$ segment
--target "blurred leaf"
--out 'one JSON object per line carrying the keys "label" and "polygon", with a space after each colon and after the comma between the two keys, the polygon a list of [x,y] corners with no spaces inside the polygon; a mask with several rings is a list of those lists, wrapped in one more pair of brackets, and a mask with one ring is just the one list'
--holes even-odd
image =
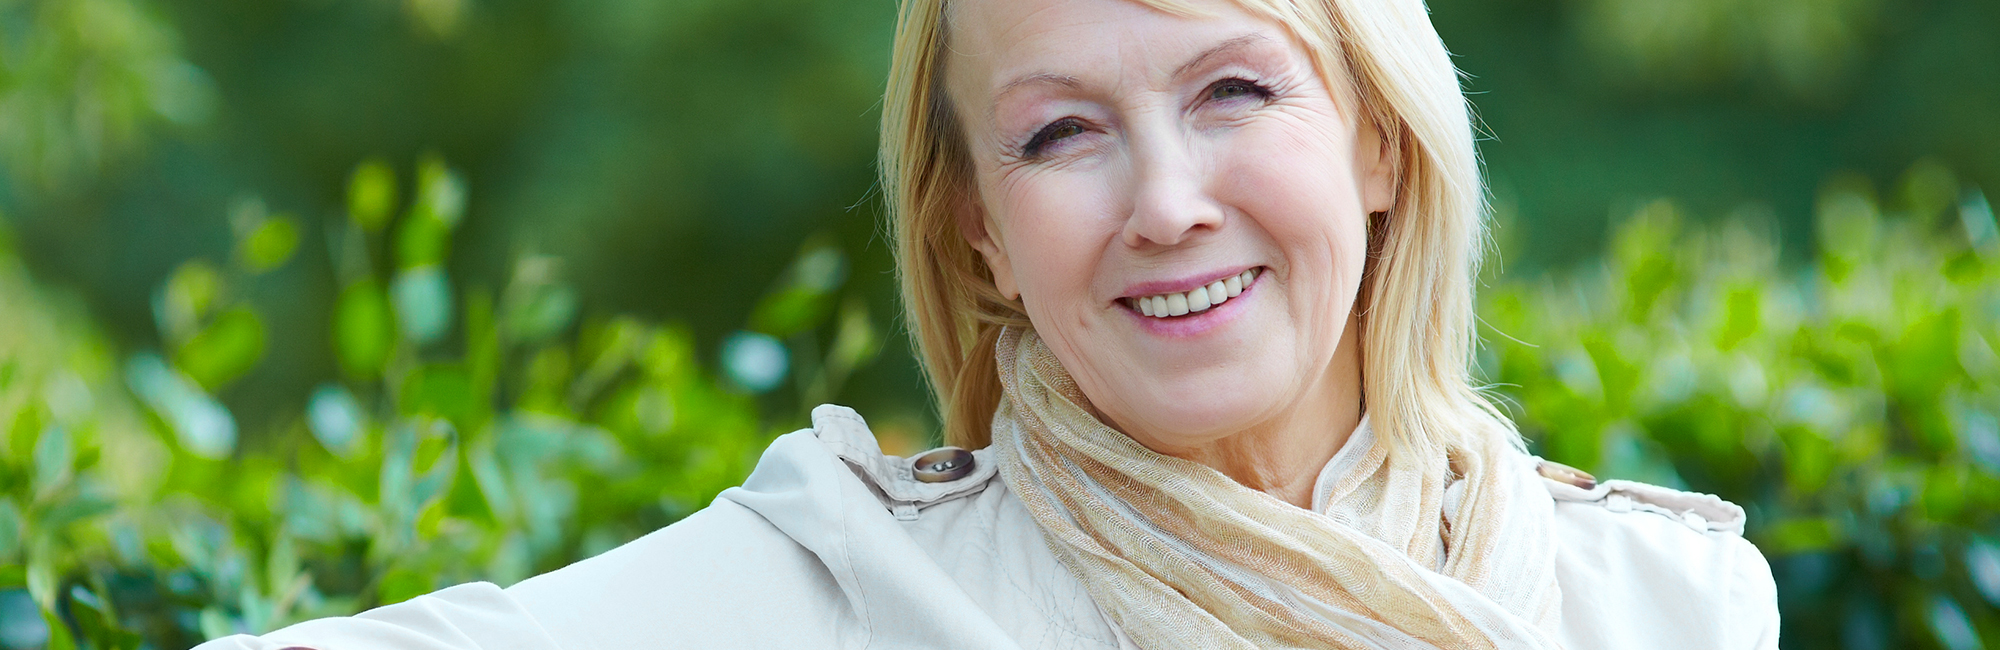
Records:
{"label": "blurred leaf", "polygon": [[575,319],[579,306],[576,291],[561,282],[559,261],[545,257],[527,257],[516,262],[513,276],[503,299],[504,322],[507,334],[516,342],[532,344],[547,340],[567,329]]}
{"label": "blurred leaf", "polygon": [[396,236],[396,259],[398,267],[404,269],[441,265],[446,261],[451,235],[451,227],[434,217],[414,215],[401,221]]}
{"label": "blurred leaf", "polygon": [[1937,159],[1927,158],[1915,162],[1904,174],[1898,184],[1899,199],[1903,207],[1922,223],[1933,223],[1957,202],[1959,191],[1958,180],[1952,170]]}
{"label": "blurred leaf", "polygon": [[29,593],[37,604],[45,609],[54,606],[59,580],[49,558],[45,555],[37,554],[27,558],[25,582]]}
{"label": "blurred leaf", "polygon": [[202,610],[198,617],[198,624],[203,637],[213,639],[235,634],[241,631],[239,625],[217,607],[210,607]]}
{"label": "blurred leaf", "polygon": [[37,438],[34,450],[34,470],[33,479],[34,493],[39,497],[45,497],[68,484],[71,477],[74,451],[69,431],[61,426],[52,424],[44,429]]}
{"label": "blurred leaf", "polygon": [[1757,333],[1761,327],[1762,297],[1758,287],[1748,285],[1735,288],[1726,295],[1724,308],[1725,317],[1717,339],[1717,346],[1724,350],[1730,350]]}
{"label": "blurred leaf", "polygon": [[349,217],[365,231],[372,233],[381,231],[393,213],[396,196],[396,186],[394,174],[387,162],[380,159],[371,159],[358,165],[352,173],[348,184],[347,203]]}
{"label": "blurred leaf", "polygon": [[[26,648],[43,647],[49,640],[49,628],[47,620],[41,614],[41,608],[25,590],[11,589],[0,590],[0,645],[12,648]],[[19,566],[8,566],[0,570],[17,571]]]}
{"label": "blurred leaf", "polygon": [[457,173],[446,166],[442,158],[435,155],[427,155],[419,161],[417,171],[417,200],[412,207],[411,220],[423,220],[434,221],[448,230],[456,226],[462,219],[465,207],[465,190],[464,183]]}
{"label": "blurred leaf", "polygon": [[289,260],[299,244],[301,237],[297,220],[289,215],[278,215],[263,220],[253,231],[239,242],[236,254],[238,260],[250,273],[261,273],[277,268]]}
{"label": "blurred leaf", "polygon": [[406,269],[398,273],[391,287],[391,292],[396,308],[397,321],[405,337],[416,344],[423,345],[435,342],[450,329],[453,301],[447,279],[441,267],[434,264]]}
{"label": "blurred leaf", "polygon": [[358,379],[372,378],[380,373],[394,347],[396,334],[394,320],[386,297],[378,284],[370,280],[362,280],[350,284],[343,289],[334,310],[333,336],[336,355],[344,371],[351,377]]}
{"label": "blurred leaf", "polygon": [[1979,537],[1972,540],[1967,549],[1965,561],[1969,576],[1980,594],[1985,598],[1989,605],[2000,608],[2000,547],[1988,538]]}
{"label": "blurred leaf", "polygon": [[207,394],[191,379],[165,364],[158,356],[148,353],[133,355],[126,365],[126,376],[129,387],[170,426],[183,448],[202,458],[217,459],[228,457],[236,445],[236,426],[232,415],[222,405]]}
{"label": "blurred leaf", "polygon": [[776,387],[786,376],[789,364],[788,353],[783,344],[770,336],[760,333],[739,331],[729,336],[724,342],[722,350],[723,365],[731,379],[739,385],[753,392],[764,392]]}
{"label": "blurred leaf", "polygon": [[1824,550],[1839,542],[1839,536],[1832,522],[1817,518],[1801,518],[1788,520],[1766,525],[1763,536],[1758,545],[1766,554],[1779,555]]}
{"label": "blurred leaf", "polygon": [[46,645],[43,650],[76,650],[77,647],[71,631],[56,613],[44,608],[41,613],[49,632]]}
{"label": "blurred leaf", "polygon": [[[22,518],[19,510],[12,499],[0,498],[0,557],[14,557],[20,552],[23,541]],[[15,565],[0,565],[0,590],[17,587],[24,578],[17,574],[20,567]]]}
{"label": "blurred leaf", "polygon": [[311,431],[320,443],[337,456],[350,457],[357,451],[364,433],[365,413],[351,392],[339,384],[324,383],[314,390],[307,407],[307,418]]}
{"label": "blurred leaf", "polygon": [[808,240],[798,257],[786,271],[780,282],[754,309],[750,321],[750,329],[779,338],[785,338],[823,324],[831,312],[834,303],[832,294],[844,280],[846,263],[844,255],[822,234]]}
{"label": "blurred leaf", "polygon": [[770,294],[757,304],[751,318],[751,326],[755,331],[775,337],[788,337],[802,331],[812,329],[825,321],[833,304],[832,296],[803,287],[792,287]]}
{"label": "blurred leaf", "polygon": [[253,369],[263,357],[266,344],[265,328],[261,317],[248,306],[239,306],[220,314],[209,325],[180,347],[175,357],[176,365],[191,378],[209,391],[219,390]]}
{"label": "blurred leaf", "polygon": [[1932,594],[1926,610],[1928,621],[1933,634],[1941,646],[1949,650],[1979,650],[1985,647],[1976,628],[1956,601],[1943,594]]}
{"label": "blurred leaf", "polygon": [[434,589],[432,581],[415,569],[399,568],[384,574],[377,589],[377,601],[382,605],[399,603],[427,593]]}
{"label": "blurred leaf", "polygon": [[463,367],[458,365],[431,364],[419,367],[405,379],[400,402],[403,413],[415,415],[434,415],[456,422],[466,422],[474,411],[472,390],[468,375]]}
{"label": "blurred leaf", "polygon": [[1982,192],[1974,190],[1966,193],[1960,201],[1960,220],[1969,242],[1978,253],[1990,260],[2000,259],[2000,224],[1996,223],[1995,215],[1987,198]]}
{"label": "blurred leaf", "polygon": [[220,273],[204,260],[189,260],[178,267],[156,294],[154,300],[154,316],[163,336],[171,342],[178,343],[193,335],[201,323],[218,304],[223,285]]}

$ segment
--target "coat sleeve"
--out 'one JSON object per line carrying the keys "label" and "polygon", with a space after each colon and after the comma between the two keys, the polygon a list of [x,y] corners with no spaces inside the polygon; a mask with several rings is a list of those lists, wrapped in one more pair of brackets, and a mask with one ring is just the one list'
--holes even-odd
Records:
{"label": "coat sleeve", "polygon": [[313,650],[591,650],[586,647],[559,645],[524,607],[504,591],[491,583],[479,582],[455,586],[394,605],[385,606],[350,617],[335,617],[304,622],[260,636],[240,635],[219,638],[197,646],[196,650],[274,650],[303,647]]}

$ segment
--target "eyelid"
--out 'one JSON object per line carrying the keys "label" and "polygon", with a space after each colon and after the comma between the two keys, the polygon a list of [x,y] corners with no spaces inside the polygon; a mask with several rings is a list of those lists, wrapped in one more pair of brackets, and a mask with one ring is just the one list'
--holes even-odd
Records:
{"label": "eyelid", "polygon": [[1087,129],[1080,119],[1073,116],[1067,116],[1050,122],[1037,129],[1019,148],[1021,158],[1029,159],[1037,158],[1045,147],[1052,142],[1043,138],[1062,126],[1073,125]]}
{"label": "eyelid", "polygon": [[[1219,101],[1211,99],[1216,90],[1226,84],[1237,83],[1247,87],[1253,92],[1250,96],[1262,100],[1268,100],[1276,95],[1274,88],[1259,80],[1253,75],[1240,72],[1232,72],[1203,86],[1190,101],[1186,110],[1196,110],[1211,101]],[[1227,98],[1222,101],[1241,98]]]}

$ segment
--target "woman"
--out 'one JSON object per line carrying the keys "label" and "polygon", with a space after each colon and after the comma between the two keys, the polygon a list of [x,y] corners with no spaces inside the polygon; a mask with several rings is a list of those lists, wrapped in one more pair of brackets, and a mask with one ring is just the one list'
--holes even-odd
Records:
{"label": "woman", "polygon": [[907,0],[898,26],[883,128],[884,187],[891,201],[908,315],[953,445],[908,461],[881,453],[859,415],[832,405],[814,411],[814,428],[777,439],[747,482],[688,519],[603,555],[507,588],[471,583],[346,619],[307,622],[260,638],[230,637],[211,647],[610,648],[624,647],[1341,648],[1775,648],[1775,591],[1764,558],[1741,537],[1743,511],[1714,497],[1587,477],[1527,456],[1512,425],[1471,384],[1472,284],[1481,238],[1481,190],[1468,112],[1446,53],[1418,0]]}

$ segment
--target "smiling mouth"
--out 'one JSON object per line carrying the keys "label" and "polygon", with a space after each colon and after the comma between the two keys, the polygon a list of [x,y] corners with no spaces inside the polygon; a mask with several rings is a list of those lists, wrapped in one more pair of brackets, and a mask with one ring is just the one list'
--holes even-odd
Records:
{"label": "smiling mouth", "polygon": [[1205,311],[1240,295],[1261,273],[1261,268],[1253,268],[1236,275],[1216,280],[1206,285],[1183,292],[1158,294],[1140,297],[1121,299],[1127,307],[1145,316],[1164,319],[1180,317]]}

